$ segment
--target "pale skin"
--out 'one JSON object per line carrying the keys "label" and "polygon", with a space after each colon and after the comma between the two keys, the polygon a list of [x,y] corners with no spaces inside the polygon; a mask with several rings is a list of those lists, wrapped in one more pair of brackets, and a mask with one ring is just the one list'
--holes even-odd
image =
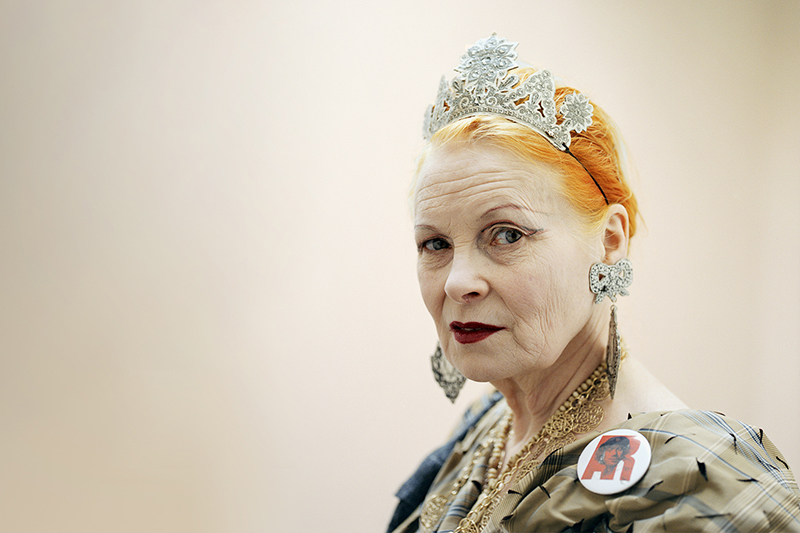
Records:
{"label": "pale skin", "polygon": [[[594,295],[589,291],[588,274],[593,262],[612,264],[628,255],[629,214],[622,205],[611,204],[601,230],[588,235],[576,210],[560,192],[560,173],[556,167],[530,161],[492,145],[456,141],[430,152],[419,172],[414,198],[415,237],[419,251],[418,276],[423,299],[436,325],[442,348],[447,359],[471,380],[491,383],[504,395],[515,416],[504,462],[513,457],[600,363],[607,345],[610,302],[594,305]],[[606,415],[597,430],[611,428],[626,420],[629,413],[687,408],[684,404],[630,355],[621,367],[615,397],[601,403]],[[480,341],[459,342],[451,326],[453,322],[486,324],[499,329]]]}

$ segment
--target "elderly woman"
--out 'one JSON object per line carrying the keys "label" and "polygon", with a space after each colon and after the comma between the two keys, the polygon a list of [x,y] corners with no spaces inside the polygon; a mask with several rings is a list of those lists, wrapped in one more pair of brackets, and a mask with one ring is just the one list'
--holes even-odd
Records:
{"label": "elderly woman", "polygon": [[[715,413],[690,410],[631,356],[620,342],[614,303],[630,284],[633,270],[626,256],[636,228],[637,206],[622,169],[619,140],[607,115],[574,89],[558,86],[549,71],[517,68],[515,44],[494,36],[474,44],[463,57],[450,84],[442,80],[435,105],[430,108],[424,129],[429,140],[418,165],[413,195],[419,281],[423,298],[437,328],[440,346],[432,358],[435,377],[452,401],[466,378],[491,384],[499,391],[473,405],[450,441],[430,456],[399,492],[400,503],[388,530],[397,532],[670,531],[800,531],[798,488],[789,467],[763,432]],[[612,458],[613,449],[625,451]]]}

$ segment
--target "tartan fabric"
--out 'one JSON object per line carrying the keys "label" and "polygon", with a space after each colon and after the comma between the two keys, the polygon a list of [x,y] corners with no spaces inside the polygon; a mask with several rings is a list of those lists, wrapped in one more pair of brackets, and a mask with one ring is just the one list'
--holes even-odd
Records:
{"label": "tartan fabric", "polygon": [[392,532],[414,512],[424,500],[426,494],[445,461],[450,455],[457,443],[461,442],[467,434],[502,397],[498,391],[490,395],[483,396],[466,411],[460,423],[452,433],[448,442],[430,454],[420,465],[415,473],[400,488],[396,494],[399,501],[389,525],[388,532]]}
{"label": "tartan fabric", "polygon": [[[639,431],[650,443],[652,450],[651,464],[645,476],[631,488],[618,494],[602,495],[591,493],[578,482],[576,465],[581,452],[599,432],[592,432],[550,455],[528,475],[516,481],[491,518],[486,531],[511,533],[532,532],[719,532],[734,533],[757,532],[800,532],[800,493],[793,475],[781,454],[761,430],[716,413],[706,411],[683,410],[663,413],[638,414],[616,427]],[[471,459],[472,453],[505,409],[505,401],[500,401],[453,448],[433,483],[430,493],[446,493],[463,466]],[[419,507],[396,529],[396,533],[418,531]],[[442,523],[444,532],[454,527],[452,518]],[[464,515],[463,501],[451,513]]]}

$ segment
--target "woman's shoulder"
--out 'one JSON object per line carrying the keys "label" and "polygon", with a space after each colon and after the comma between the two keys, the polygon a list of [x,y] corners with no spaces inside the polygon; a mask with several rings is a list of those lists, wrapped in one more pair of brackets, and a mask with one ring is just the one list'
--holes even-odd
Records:
{"label": "woman's shoulder", "polygon": [[652,453],[649,467],[640,481],[625,491],[610,495],[593,494],[578,482],[577,459],[596,434],[588,435],[547,458],[543,464],[559,462],[561,468],[540,477],[529,485],[515,512],[508,517],[507,530],[514,531],[534,515],[542,525],[564,529],[565,522],[582,523],[604,522],[613,531],[643,530],[698,531],[710,526],[712,531],[800,531],[800,494],[794,477],[783,457],[762,430],[718,413],[686,409],[676,411],[643,413],[632,416],[616,428],[637,431],[649,441]]}
{"label": "woman's shoulder", "polygon": [[653,451],[654,461],[675,456],[693,456],[701,466],[706,461],[753,473],[765,472],[772,474],[790,489],[797,492],[797,485],[785,459],[763,430],[717,412],[700,410],[684,409],[675,411],[643,413],[632,416],[618,427],[637,431],[647,438]]}
{"label": "woman's shoulder", "polygon": [[[574,510],[577,524],[582,520],[598,520],[589,510],[593,509],[604,516],[612,530],[627,530],[632,526],[657,525],[671,531],[693,530],[698,523],[712,521],[723,530],[728,526],[740,531],[800,531],[800,493],[794,476],[783,456],[762,429],[712,411],[682,409],[634,414],[616,428],[635,430],[647,439],[651,447],[651,461],[645,476],[632,488],[616,495],[604,496],[589,493],[577,480],[577,460],[583,450],[598,433],[588,434],[550,456],[532,473],[528,490],[522,490],[520,508],[509,516],[508,529],[513,532],[513,524],[530,510],[546,523],[547,507],[562,518]],[[461,434],[463,448],[468,448],[488,430],[505,407],[498,397],[480,399],[465,415],[464,424],[470,428]]]}
{"label": "woman's shoulder", "polygon": [[[646,437],[652,448],[651,466],[638,489],[650,491],[639,497],[670,508],[669,520],[678,525],[702,520],[718,522],[723,530],[756,531],[800,531],[800,494],[795,478],[783,456],[761,429],[716,412],[687,409],[662,413],[646,413],[633,417],[621,426],[634,429]],[[620,510],[626,506],[619,497]],[[661,519],[667,521],[666,514]]]}

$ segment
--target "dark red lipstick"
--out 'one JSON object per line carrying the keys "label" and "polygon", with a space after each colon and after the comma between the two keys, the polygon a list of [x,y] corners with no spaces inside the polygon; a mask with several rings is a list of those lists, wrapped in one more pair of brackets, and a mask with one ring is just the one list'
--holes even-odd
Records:
{"label": "dark red lipstick", "polygon": [[475,322],[462,323],[454,321],[450,323],[450,329],[453,333],[456,341],[462,344],[468,344],[478,342],[505,328],[497,326]]}

